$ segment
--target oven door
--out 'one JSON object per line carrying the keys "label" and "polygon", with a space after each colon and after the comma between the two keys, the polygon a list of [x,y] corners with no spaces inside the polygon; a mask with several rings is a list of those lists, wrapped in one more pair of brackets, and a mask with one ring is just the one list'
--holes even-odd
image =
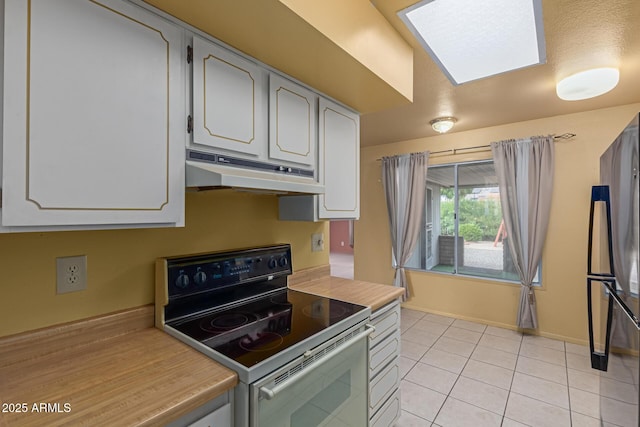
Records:
{"label": "oven door", "polygon": [[287,426],[311,427],[318,426],[366,426],[368,419],[368,382],[367,375],[368,343],[367,336],[374,330],[370,327],[360,324],[312,350],[308,351],[305,355],[255,383],[251,385],[251,427]]}

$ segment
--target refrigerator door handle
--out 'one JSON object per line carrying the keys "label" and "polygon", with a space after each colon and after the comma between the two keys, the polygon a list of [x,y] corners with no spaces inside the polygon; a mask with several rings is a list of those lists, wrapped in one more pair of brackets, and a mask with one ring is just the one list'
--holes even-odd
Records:
{"label": "refrigerator door handle", "polygon": [[[588,322],[590,354],[592,368],[603,371],[607,371],[608,365],[608,360],[610,352],[610,342],[612,321],[613,307],[614,302],[611,296],[611,283],[615,286],[615,281],[612,282],[606,282],[598,278],[587,278]],[[603,354],[595,351],[594,329],[593,325],[592,282],[594,281],[601,282],[606,285],[608,291],[607,296],[608,305],[607,312],[607,319],[605,337],[605,346]]]}
{"label": "refrigerator door handle", "polygon": [[633,324],[638,331],[640,331],[640,321],[631,309],[627,305],[618,294],[615,289],[615,282],[611,281],[603,282],[607,288],[610,298],[615,301],[620,309],[629,319]]}

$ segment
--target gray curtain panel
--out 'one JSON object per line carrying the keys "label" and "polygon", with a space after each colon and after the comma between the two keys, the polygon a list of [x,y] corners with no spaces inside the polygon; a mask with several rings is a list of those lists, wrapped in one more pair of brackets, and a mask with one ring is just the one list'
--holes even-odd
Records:
{"label": "gray curtain panel", "polygon": [[500,197],[504,222],[508,238],[509,248],[522,285],[516,325],[521,328],[537,329],[537,318],[535,297],[532,285],[540,262],[548,224],[553,185],[554,165],[554,148],[553,136],[516,140],[511,140],[491,143],[491,146],[497,178],[500,190]]}
{"label": "gray curtain panel", "polygon": [[414,249],[420,233],[425,199],[427,165],[429,154],[424,152],[382,158],[382,178],[386,199],[392,246],[393,263],[395,269],[394,286],[401,287],[405,290],[402,301],[410,297],[404,268]]}

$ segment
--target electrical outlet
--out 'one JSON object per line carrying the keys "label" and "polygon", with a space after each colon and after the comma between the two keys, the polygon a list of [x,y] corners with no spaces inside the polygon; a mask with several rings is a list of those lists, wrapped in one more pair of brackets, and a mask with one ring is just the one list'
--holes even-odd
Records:
{"label": "electrical outlet", "polygon": [[62,257],[56,258],[57,292],[57,294],[61,294],[66,293],[84,290],[87,288],[87,258],[85,254],[80,256]]}
{"label": "electrical outlet", "polygon": [[312,252],[323,251],[324,249],[324,238],[322,233],[317,233],[312,235],[312,240],[311,245],[312,243]]}

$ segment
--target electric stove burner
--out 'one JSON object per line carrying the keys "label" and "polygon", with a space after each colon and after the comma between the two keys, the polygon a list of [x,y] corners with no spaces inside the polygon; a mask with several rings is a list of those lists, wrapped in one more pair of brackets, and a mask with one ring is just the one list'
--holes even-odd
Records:
{"label": "electric stove burner", "polygon": [[343,318],[349,312],[348,308],[342,305],[333,304],[329,304],[328,313],[323,305],[313,304],[303,308],[303,313],[307,316],[315,319],[319,319],[326,318],[328,314],[329,319],[334,319]]}
{"label": "electric stove burner", "polygon": [[204,320],[200,325],[202,329],[208,332],[218,333],[221,332],[229,331],[248,324],[257,320],[259,318],[255,314],[244,312],[232,312],[228,313],[223,313],[216,316],[211,319]]}
{"label": "electric stove burner", "polygon": [[248,335],[239,340],[239,345],[243,350],[251,352],[260,352],[273,350],[281,345],[283,341],[283,337],[279,333],[263,331],[258,334],[257,338],[254,339]]}
{"label": "electric stove burner", "polygon": [[334,300],[284,288],[280,291],[270,293],[223,310],[212,312],[207,312],[178,320],[169,326],[210,348],[216,352],[248,369],[299,344],[303,341],[339,323],[366,308],[349,303]]}

